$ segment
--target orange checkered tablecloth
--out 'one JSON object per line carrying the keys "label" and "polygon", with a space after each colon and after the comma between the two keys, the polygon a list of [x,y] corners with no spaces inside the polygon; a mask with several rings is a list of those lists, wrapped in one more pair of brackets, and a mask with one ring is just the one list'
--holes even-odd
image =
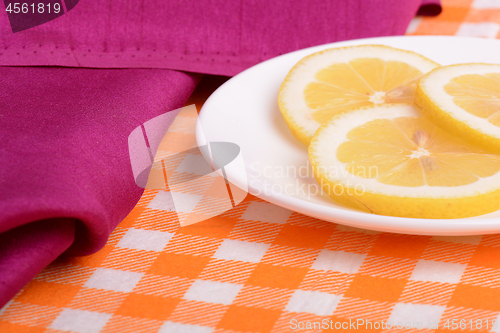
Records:
{"label": "orange checkered tablecloth", "polygon": [[[146,190],[137,206],[112,234],[106,246],[96,254],[87,257],[58,259],[43,271],[0,311],[0,332],[89,332],[231,333],[244,332],[320,332],[325,325],[343,330],[389,332],[397,331],[446,332],[456,327],[462,332],[475,331],[500,332],[500,261],[500,235],[461,237],[440,237],[401,235],[356,229],[311,218],[279,207],[250,196],[235,208],[219,216],[191,226],[180,227],[175,213],[153,203],[166,191]],[[500,0],[443,0],[444,13],[434,18],[414,18],[407,34],[455,35],[500,38]],[[197,103],[198,107],[224,79],[207,76],[188,103]]]}

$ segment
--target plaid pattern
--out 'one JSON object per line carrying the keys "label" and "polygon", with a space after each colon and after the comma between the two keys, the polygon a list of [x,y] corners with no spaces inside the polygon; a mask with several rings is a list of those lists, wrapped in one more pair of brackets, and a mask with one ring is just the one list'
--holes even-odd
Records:
{"label": "plaid pattern", "polygon": [[[217,155],[217,147],[237,146],[230,143],[214,143],[198,148],[195,137],[196,123],[198,115],[196,106],[192,104],[181,108],[164,137],[157,138],[159,142],[155,144],[158,148],[152,164],[145,189],[163,189],[150,204],[149,208],[168,211],[175,210],[180,226],[185,226],[199,222],[221,214],[237,205],[245,199],[247,192],[231,184],[227,186],[224,178],[216,171],[212,170],[211,166],[203,156],[201,150],[205,150],[208,155],[211,150],[211,155],[215,165],[224,171],[224,167],[239,167],[244,173],[244,163],[241,155],[236,152],[231,161],[226,165],[222,165],[225,159]],[[231,151],[227,150],[223,157],[227,157]],[[144,144],[142,148],[145,153],[148,147]],[[154,138],[148,138],[148,143],[154,142]],[[138,127],[143,141],[141,128]]]}
{"label": "plaid pattern", "polygon": [[412,35],[452,35],[469,37],[500,38],[500,0],[441,0],[443,7],[442,13],[436,17],[417,17],[413,19],[407,30],[407,34]]}
{"label": "plaid pattern", "polygon": [[[477,331],[500,332],[500,327],[492,327],[500,317],[500,235],[457,237],[435,237],[391,234],[358,229],[326,222],[302,215],[249,196],[239,205],[223,214],[200,223],[180,228],[177,215],[168,204],[168,190],[147,189],[132,213],[115,229],[104,249],[91,256],[57,260],[43,271],[0,311],[0,333],[40,332],[51,333],[61,332],[100,333],[150,332],[173,333],[322,332],[319,326],[298,330],[323,320],[344,326],[344,331],[370,331],[369,320],[375,332],[449,332],[455,323],[461,332]],[[438,18],[416,18],[409,29],[410,34],[449,34],[499,37],[500,0],[444,1],[444,11]],[[388,328],[387,323],[391,325],[421,323],[417,328]],[[188,141],[195,138],[179,129],[178,134]],[[204,100],[207,92],[198,92],[194,99]],[[349,324],[362,319],[364,324],[356,328]]]}

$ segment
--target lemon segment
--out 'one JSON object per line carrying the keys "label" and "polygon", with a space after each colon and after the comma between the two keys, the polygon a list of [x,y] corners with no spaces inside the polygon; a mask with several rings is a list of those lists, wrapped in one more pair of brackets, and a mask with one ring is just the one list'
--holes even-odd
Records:
{"label": "lemon segment", "polygon": [[362,108],[335,116],[323,124],[313,137],[309,147],[309,157],[317,182],[330,197],[342,204],[376,214],[420,218],[457,218],[481,215],[500,209],[500,156],[488,153],[444,131],[422,116],[415,106],[408,104],[386,104]]}
{"label": "lemon segment", "polygon": [[419,81],[415,98],[415,103],[426,117],[447,131],[481,147],[489,151],[496,153],[500,152],[500,65],[484,64],[461,64],[459,65],[445,66],[434,70],[423,77]]}
{"label": "lemon segment", "polygon": [[418,80],[424,74],[438,66],[435,62],[413,52],[393,48],[379,45],[364,45],[358,46],[330,49],[309,55],[298,62],[290,71],[281,86],[278,101],[280,110],[291,131],[295,137],[307,145],[319,126],[336,114],[340,114],[357,108],[388,103],[409,103],[413,102]]}

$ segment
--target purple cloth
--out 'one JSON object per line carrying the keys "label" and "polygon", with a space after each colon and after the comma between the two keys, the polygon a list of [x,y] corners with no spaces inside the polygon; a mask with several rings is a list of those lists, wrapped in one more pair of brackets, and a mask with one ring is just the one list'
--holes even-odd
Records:
{"label": "purple cloth", "polygon": [[35,222],[16,228],[0,234],[0,308],[6,303],[40,271],[47,265],[54,260],[62,253],[70,247],[74,240],[75,232],[75,220],[69,219],[49,219]]}
{"label": "purple cloth", "polygon": [[0,307],[45,266],[68,248],[67,254],[82,255],[93,253],[101,248],[114,228],[133,208],[144,191],[135,184],[128,152],[128,135],[138,126],[152,118],[184,105],[199,80],[199,75],[160,69],[103,69],[29,68],[0,67],[0,166],[0,241]]}
{"label": "purple cloth", "polygon": [[307,47],[336,41],[368,37],[404,34],[409,23],[422,5],[421,14],[436,14],[436,10],[440,10],[439,0],[344,0],[240,1],[214,0],[200,1],[167,1],[163,0],[139,1],[118,0],[96,1],[81,0],[73,9],[57,19],[31,29],[13,34],[6,15],[0,15],[0,65],[52,65],[78,67],[117,68],[165,68],[210,74],[233,75],[259,62],[287,52]]}

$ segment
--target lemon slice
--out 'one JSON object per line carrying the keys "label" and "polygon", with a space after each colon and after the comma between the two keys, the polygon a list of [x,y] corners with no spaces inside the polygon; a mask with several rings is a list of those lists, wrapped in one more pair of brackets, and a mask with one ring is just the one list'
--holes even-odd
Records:
{"label": "lemon slice", "polygon": [[475,216],[495,211],[500,209],[500,155],[489,154],[445,132],[421,115],[417,108],[408,104],[389,104],[363,108],[335,116],[320,127],[314,136],[309,147],[309,156],[317,182],[328,195],[340,203],[372,213],[394,216],[422,218],[455,218]]}
{"label": "lemon slice", "polygon": [[281,112],[294,136],[305,144],[309,144],[312,137],[321,124],[335,115],[360,107],[388,103],[413,103],[417,81],[421,76],[439,65],[432,61],[416,53],[379,45],[363,45],[358,46],[330,49],[315,53],[302,59],[291,69],[281,86],[278,101]]}
{"label": "lemon slice", "polygon": [[484,64],[461,64],[438,68],[427,74],[420,80],[415,98],[415,103],[428,118],[449,132],[481,146],[485,149],[500,153],[500,65]]}

